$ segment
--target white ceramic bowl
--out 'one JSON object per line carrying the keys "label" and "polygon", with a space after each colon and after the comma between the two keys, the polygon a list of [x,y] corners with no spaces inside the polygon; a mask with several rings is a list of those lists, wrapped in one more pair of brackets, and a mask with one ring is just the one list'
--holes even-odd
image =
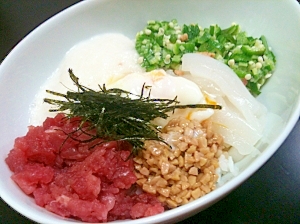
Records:
{"label": "white ceramic bowl", "polygon": [[225,196],[238,186],[260,168],[273,154],[291,131],[299,116],[300,108],[300,8],[298,3],[294,0],[277,1],[271,0],[258,1],[238,0],[212,0],[208,1],[184,0],[121,0],[92,0],[81,2],[61,12],[38,27],[25,38],[16,46],[2,63],[0,67],[0,102],[1,106],[0,115],[0,121],[1,133],[0,138],[1,172],[0,191],[1,197],[13,208],[25,216],[39,223],[78,223],[74,221],[61,218],[35,205],[33,199],[25,195],[10,178],[11,173],[4,161],[17,136],[23,136],[26,132],[29,119],[29,106],[32,102],[39,88],[56,68],[65,54],[72,46],[81,41],[102,33],[111,32],[120,32],[133,39],[137,31],[141,30],[149,19],[164,20],[170,20],[175,18],[181,23],[198,23],[203,27],[216,23],[223,27],[227,27],[233,22],[238,23],[250,35],[259,37],[262,33],[266,36],[277,57],[277,68],[273,76],[263,89],[262,94],[257,98],[272,112],[278,115],[282,119],[283,123],[273,123],[274,129],[268,133],[272,141],[263,151],[244,171],[221,187],[201,198],[188,204],[152,217],[137,220],[123,221],[121,223],[172,223],[188,217],[208,207]]}

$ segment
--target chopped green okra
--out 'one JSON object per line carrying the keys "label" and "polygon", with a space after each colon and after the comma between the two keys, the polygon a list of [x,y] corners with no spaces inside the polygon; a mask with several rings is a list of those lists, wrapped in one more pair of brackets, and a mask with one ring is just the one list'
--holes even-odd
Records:
{"label": "chopped green okra", "polygon": [[275,56],[269,47],[266,38],[262,36],[258,38],[247,36],[246,32],[240,30],[240,26],[236,23],[225,29],[222,29],[216,24],[203,29],[197,24],[183,25],[181,27],[175,19],[170,21],[148,21],[147,26],[141,31],[137,33],[136,38],[135,47],[140,56],[141,66],[148,71],[160,68],[176,70],[180,69],[182,56],[186,53],[201,52],[207,52],[216,59],[223,62],[233,69],[240,79],[242,79],[246,86],[253,95],[258,95],[262,87],[268,78],[270,78],[275,69],[276,60]]}

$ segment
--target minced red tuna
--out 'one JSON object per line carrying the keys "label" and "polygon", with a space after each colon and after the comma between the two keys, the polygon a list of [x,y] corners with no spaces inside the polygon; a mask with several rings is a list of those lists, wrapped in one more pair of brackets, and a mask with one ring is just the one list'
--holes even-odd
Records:
{"label": "minced red tuna", "polygon": [[164,208],[154,195],[149,194],[136,189],[136,178],[132,159],[128,159],[130,152],[130,146],[124,142],[110,142],[99,144],[101,140],[95,140],[84,143],[82,141],[91,137],[85,132],[88,130],[78,130],[80,120],[76,118],[68,119],[62,114],[58,114],[55,118],[47,118],[44,122],[42,126],[30,127],[26,136],[20,137],[15,140],[14,148],[10,152],[6,160],[9,167],[14,173],[11,177],[25,193],[33,196],[37,204],[52,212],[64,217],[69,217],[88,222],[103,222],[121,219],[134,219],[149,216],[163,212]]}

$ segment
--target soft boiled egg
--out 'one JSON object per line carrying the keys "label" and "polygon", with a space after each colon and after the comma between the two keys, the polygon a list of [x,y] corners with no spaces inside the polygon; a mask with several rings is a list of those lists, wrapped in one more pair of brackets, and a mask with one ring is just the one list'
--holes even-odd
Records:
{"label": "soft boiled egg", "polygon": [[[181,105],[192,104],[207,104],[206,98],[208,98],[203,94],[198,85],[191,81],[185,78],[178,76],[172,74],[161,69],[160,69],[149,72],[138,72],[127,75],[115,82],[108,85],[107,84],[107,88],[117,88],[125,90],[140,97],[142,91],[145,98],[150,94],[150,98],[155,99],[173,99],[177,99]],[[159,125],[163,126],[172,118],[178,116],[184,116],[189,119],[195,119],[201,121],[206,119],[211,116],[215,112],[211,109],[178,109],[172,114],[171,112],[169,119],[165,120],[161,119],[156,119],[155,122]],[[143,86],[145,87],[143,91]]]}
{"label": "soft boiled egg", "polygon": [[143,85],[146,87],[143,92],[144,97],[148,96],[150,91],[150,98],[165,99],[173,99],[177,96],[177,99],[181,105],[185,104],[189,104],[206,103],[205,98],[197,84],[191,81],[179,76],[172,75],[168,73],[161,69],[157,70],[154,70],[150,72],[140,72],[129,74],[115,82],[108,85],[107,84],[107,88],[119,88],[130,92],[136,95],[141,95]]}

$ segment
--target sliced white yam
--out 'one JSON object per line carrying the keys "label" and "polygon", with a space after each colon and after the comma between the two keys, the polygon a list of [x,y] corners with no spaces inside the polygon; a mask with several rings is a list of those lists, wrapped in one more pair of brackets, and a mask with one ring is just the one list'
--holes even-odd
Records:
{"label": "sliced white yam", "polygon": [[217,98],[218,103],[222,104],[222,109],[220,110],[216,110],[212,117],[213,121],[220,124],[234,132],[234,133],[242,138],[247,142],[250,144],[255,145],[257,141],[261,138],[261,130],[263,129],[258,129],[248,122],[235,109],[229,102],[222,99]]}
{"label": "sliced white yam", "polygon": [[[214,114],[211,117],[214,123],[227,129],[231,133],[227,135],[236,135],[235,141],[241,140],[244,142],[243,144],[237,142],[236,143],[230,142],[230,145],[241,145],[245,144],[254,146],[262,136],[262,127],[258,129],[254,126],[245,120],[243,116],[239,110],[228,100],[224,93],[209,80],[198,77],[194,77],[190,75],[186,75],[185,78],[192,80],[200,86],[202,91],[206,94],[208,93],[214,95],[214,99],[218,104],[222,105],[222,110],[215,110]],[[245,149],[249,149],[249,154],[253,150],[253,146],[240,149],[244,155],[246,153]],[[215,133],[219,131],[214,129]],[[222,131],[225,132],[225,130]]]}
{"label": "sliced white yam", "polygon": [[253,151],[257,151],[257,150],[252,143],[251,145],[247,140],[248,139],[243,138],[240,136],[234,131],[230,129],[219,123],[217,123],[213,122],[213,130],[222,135],[225,143],[236,148],[241,155],[247,155],[253,152]]}
{"label": "sliced white yam", "polygon": [[213,130],[223,135],[226,143],[236,148],[241,155],[247,155],[257,151],[255,144],[261,139],[264,128],[267,109],[253,97],[233,71],[226,65],[221,62],[209,57],[198,54],[187,54],[183,56],[182,69],[191,74],[183,76],[186,78],[193,81],[199,85],[204,94],[211,94],[215,96],[214,100],[219,104],[222,105],[222,110],[216,111],[212,116],[214,123]]}
{"label": "sliced white yam", "polygon": [[201,54],[189,53],[182,56],[182,70],[190,72],[192,76],[196,76],[204,78],[210,81],[222,91],[226,96],[231,103],[240,111],[244,118],[248,122],[255,127],[258,131],[262,130],[260,118],[265,114],[266,108],[255,99],[244,86],[241,81],[236,75],[228,66],[221,62],[210,57],[205,56]]}
{"label": "sliced white yam", "polygon": [[211,81],[204,78],[192,76],[193,75],[185,75],[184,77],[194,82],[201,87],[201,89],[205,95],[213,95],[213,100],[217,102],[218,104],[222,105],[222,110],[216,110],[212,117],[215,122],[221,124],[234,131],[242,137],[246,139],[249,143],[254,145],[261,137],[262,126],[258,128],[257,126],[252,125],[252,123],[247,122],[242,113],[231,103],[223,92],[213,83]]}
{"label": "sliced white yam", "polygon": [[243,138],[245,142],[249,143],[247,144],[255,145],[257,141],[261,138],[261,135],[257,131],[252,129],[244,120],[237,116],[229,112],[225,111],[216,111],[212,117],[212,120],[216,123],[230,130],[234,133],[241,138]]}
{"label": "sliced white yam", "polygon": [[235,163],[236,167],[240,170],[244,170],[256,157],[260,154],[260,151],[258,150],[254,150],[252,153],[246,156],[242,159],[239,161]]}
{"label": "sliced white yam", "polygon": [[230,155],[233,159],[234,162],[237,162],[243,159],[245,156],[241,155],[235,147],[231,147],[229,151],[228,150],[228,155]]}

